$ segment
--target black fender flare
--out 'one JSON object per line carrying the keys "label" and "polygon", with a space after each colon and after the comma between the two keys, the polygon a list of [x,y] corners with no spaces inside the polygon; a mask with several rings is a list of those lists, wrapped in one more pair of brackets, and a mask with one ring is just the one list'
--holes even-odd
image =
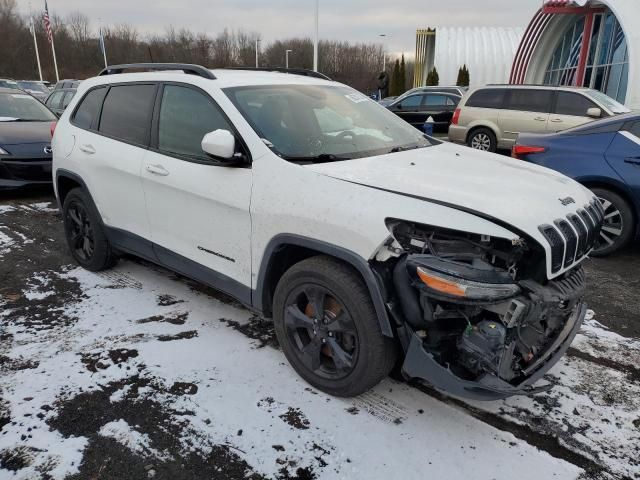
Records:
{"label": "black fender flare", "polygon": [[252,294],[252,304],[260,311],[264,311],[265,304],[264,295],[267,288],[266,281],[267,275],[271,266],[271,261],[279,247],[286,245],[292,245],[306,248],[341,260],[350,265],[360,273],[370,293],[382,334],[393,338],[394,334],[380,286],[371,267],[363,257],[347,249],[319,240],[294,234],[278,234],[271,239],[265,248],[259,270],[256,287]]}
{"label": "black fender flare", "polygon": [[86,184],[82,178],[77,174],[65,169],[57,169],[56,172],[55,181],[56,199],[58,203],[59,209],[62,212],[62,203],[60,198],[59,189],[59,184],[60,178],[66,178],[74,181],[80,185],[87,193],[90,197],[93,202],[93,199]]}

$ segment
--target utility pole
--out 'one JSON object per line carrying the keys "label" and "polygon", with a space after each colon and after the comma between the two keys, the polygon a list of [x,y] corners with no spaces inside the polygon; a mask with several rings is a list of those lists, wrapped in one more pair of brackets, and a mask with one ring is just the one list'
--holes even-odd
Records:
{"label": "utility pole", "polygon": [[[383,71],[386,71],[386,49],[383,41]],[[378,36],[384,38],[388,35],[384,34],[381,34]]]}
{"label": "utility pole", "polygon": [[315,27],[314,50],[314,71],[318,72],[318,53],[319,31],[319,0],[315,0]]}
{"label": "utility pole", "polygon": [[285,59],[286,59],[285,63],[287,70],[289,67],[289,53],[293,51],[291,49],[287,49],[285,53]]}
{"label": "utility pole", "polygon": [[255,44],[255,67],[258,68],[259,68],[259,47],[260,39],[256,39]]}
{"label": "utility pole", "polygon": [[30,27],[33,37],[36,56],[39,75],[40,81],[43,81],[41,65],[39,54],[38,43],[37,45],[36,33],[35,24],[33,16],[31,16],[30,20],[31,24]]}

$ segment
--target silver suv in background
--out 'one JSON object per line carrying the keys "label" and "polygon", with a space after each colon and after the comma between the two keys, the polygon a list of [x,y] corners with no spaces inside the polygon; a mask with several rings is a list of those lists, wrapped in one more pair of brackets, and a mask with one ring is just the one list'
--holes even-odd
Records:
{"label": "silver suv in background", "polygon": [[467,145],[476,149],[494,152],[498,149],[508,149],[513,146],[519,133],[553,133],[583,124],[597,118],[602,118],[631,111],[621,104],[601,92],[592,89],[575,87],[538,86],[516,85],[495,86],[491,85],[470,90],[462,99],[453,117],[449,132],[449,139],[453,142]]}

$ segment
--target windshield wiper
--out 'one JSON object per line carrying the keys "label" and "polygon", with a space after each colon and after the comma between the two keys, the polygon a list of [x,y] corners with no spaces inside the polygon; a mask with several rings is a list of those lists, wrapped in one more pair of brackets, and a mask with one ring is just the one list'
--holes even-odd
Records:
{"label": "windshield wiper", "polygon": [[308,162],[317,163],[337,161],[351,160],[351,157],[343,156],[338,156],[331,154],[324,153],[319,155],[311,156],[282,156],[285,160],[297,162],[297,161],[304,162]]}

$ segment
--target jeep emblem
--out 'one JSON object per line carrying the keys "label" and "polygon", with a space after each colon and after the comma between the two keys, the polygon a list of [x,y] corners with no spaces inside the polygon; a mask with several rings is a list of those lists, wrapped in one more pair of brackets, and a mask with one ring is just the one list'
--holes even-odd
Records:
{"label": "jeep emblem", "polygon": [[575,201],[572,197],[568,196],[569,197],[561,198],[558,200],[565,206],[576,203],[575,202]]}

